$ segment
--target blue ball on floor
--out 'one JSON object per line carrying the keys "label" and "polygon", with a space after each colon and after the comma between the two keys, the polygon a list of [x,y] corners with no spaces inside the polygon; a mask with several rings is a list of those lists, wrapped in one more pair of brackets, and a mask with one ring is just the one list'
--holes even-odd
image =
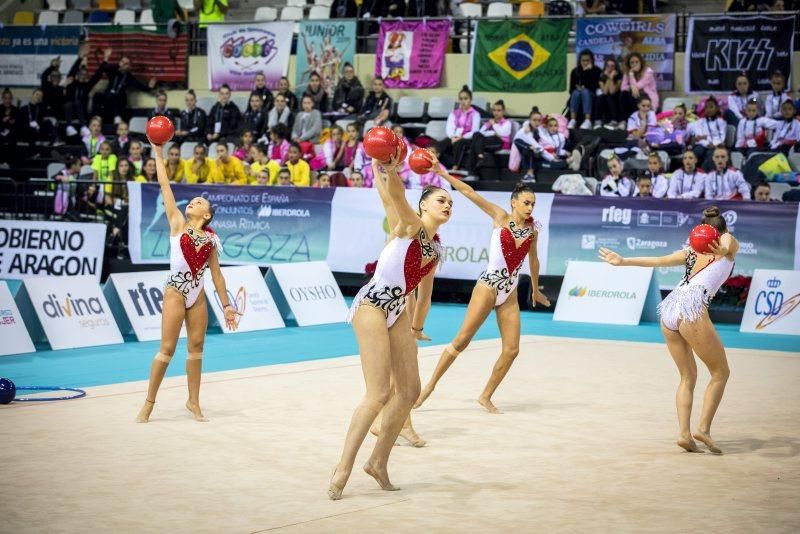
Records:
{"label": "blue ball on floor", "polygon": [[4,378],[0,378],[0,404],[10,404],[14,400],[16,392],[16,387],[14,383],[9,379]]}

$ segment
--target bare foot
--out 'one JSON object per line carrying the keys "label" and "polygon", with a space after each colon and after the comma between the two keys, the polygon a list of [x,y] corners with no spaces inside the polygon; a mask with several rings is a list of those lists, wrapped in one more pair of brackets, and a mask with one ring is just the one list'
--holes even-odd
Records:
{"label": "bare foot", "polygon": [[337,477],[338,467],[333,471],[329,485],[328,496],[330,500],[340,500],[342,497],[343,490],[348,478],[349,474],[344,471],[339,472]]}
{"label": "bare foot", "polygon": [[194,404],[187,401],[186,403],[186,407],[193,415],[195,420],[199,422],[207,422],[208,420],[202,413],[200,406],[198,404]]}
{"label": "bare foot", "polygon": [[722,451],[715,444],[713,440],[709,434],[701,431],[696,430],[693,434],[694,438],[704,443],[710,452],[717,454],[722,454]]}
{"label": "bare foot", "polygon": [[417,434],[413,428],[403,428],[399,435],[409,442],[413,447],[420,448],[426,446],[426,441]]}
{"label": "bare foot", "polygon": [[427,399],[431,394],[434,388],[426,386],[421,392],[418,398],[412,407],[415,409],[421,406]]}
{"label": "bare foot", "polygon": [[695,441],[689,437],[680,437],[677,442],[677,444],[688,452],[693,453],[702,453],[703,451],[698,448]]}
{"label": "bare foot", "polygon": [[479,404],[485,408],[489,413],[496,414],[502,414],[503,412],[496,408],[496,406],[492,403],[490,399],[482,397],[478,399]]}
{"label": "bare foot", "polygon": [[154,401],[146,400],[138,415],[137,414],[136,423],[145,423],[149,422],[149,418],[153,409],[154,405]]}
{"label": "bare foot", "polygon": [[366,473],[374,478],[381,488],[385,491],[397,491],[401,488],[393,486],[389,480],[388,473],[385,468],[380,470],[379,470],[370,463],[368,461],[363,468]]}

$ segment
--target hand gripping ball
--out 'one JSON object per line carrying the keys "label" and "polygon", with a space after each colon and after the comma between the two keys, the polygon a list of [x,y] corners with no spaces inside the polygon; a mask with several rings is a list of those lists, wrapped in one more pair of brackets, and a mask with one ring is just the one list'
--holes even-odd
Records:
{"label": "hand gripping ball", "polygon": [[11,403],[14,399],[16,394],[16,387],[14,383],[9,379],[4,378],[0,378],[0,404],[7,404]]}
{"label": "hand gripping ball", "polygon": [[165,116],[156,116],[148,121],[146,128],[146,134],[151,143],[155,145],[163,145],[172,139],[174,132],[174,126],[171,120]]}
{"label": "hand gripping ball", "polygon": [[720,237],[719,231],[714,227],[707,224],[701,224],[696,226],[691,230],[689,238],[690,245],[697,253],[701,253],[703,254],[711,252],[709,246]]}
{"label": "hand gripping ball", "polygon": [[420,174],[425,174],[431,171],[432,163],[430,151],[422,148],[418,148],[412,152],[409,161],[409,165],[413,172]]}
{"label": "hand gripping ball", "polygon": [[367,132],[363,142],[364,148],[368,156],[382,163],[388,163],[392,156],[396,154],[398,144],[398,140],[394,133],[389,129],[384,127],[374,127]]}

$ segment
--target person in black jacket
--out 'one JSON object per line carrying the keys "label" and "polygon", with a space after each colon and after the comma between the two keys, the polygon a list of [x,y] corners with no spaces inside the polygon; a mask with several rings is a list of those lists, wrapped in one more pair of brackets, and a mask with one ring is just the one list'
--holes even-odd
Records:
{"label": "person in black jacket", "polygon": [[580,126],[581,129],[588,129],[592,127],[593,104],[595,95],[599,86],[601,71],[594,63],[593,53],[589,49],[585,49],[580,52],[578,59],[578,65],[571,71],[569,88],[570,96],[569,103],[570,115],[569,128],[576,128],[578,115],[583,114],[584,120]]}
{"label": "person in black jacket", "polygon": [[[124,115],[127,120],[127,90],[132,89],[149,92],[156,86],[156,78],[152,78],[145,84],[136,79],[130,71],[131,62],[127,56],[121,56],[118,65],[112,65],[104,61],[101,68],[108,79],[108,85],[103,93],[99,93],[94,96],[95,115],[99,115],[104,118],[104,122],[111,120],[116,123],[120,122]],[[104,53],[106,57],[110,57],[112,51],[108,48]]]}
{"label": "person in black jacket", "polygon": [[329,15],[331,19],[338,18],[357,18],[358,14],[358,8],[354,0],[334,0],[330,7],[330,11]]}
{"label": "person in black jacket", "polygon": [[156,116],[164,116],[170,119],[174,124],[175,117],[172,111],[167,107],[167,95],[165,91],[159,90],[156,94],[156,105],[148,113],[148,120]]}
{"label": "person in black jacket", "polygon": [[43,102],[43,92],[39,87],[33,90],[29,104],[20,109],[20,118],[22,138],[32,144],[51,143],[54,139],[55,129],[51,121],[45,118],[45,108]]}
{"label": "person in black jacket", "polygon": [[385,91],[385,86],[382,78],[376,76],[373,81],[373,91],[370,92],[363,105],[359,117],[359,122],[363,123],[369,120],[374,120],[376,125],[380,125],[389,119],[392,109],[392,99]]}
{"label": "person in black jacket", "polygon": [[263,99],[257,94],[250,94],[249,109],[243,115],[243,131],[251,131],[255,139],[259,139],[263,135],[267,121],[267,114],[263,108]]}
{"label": "person in black jacket", "polygon": [[291,90],[290,83],[287,77],[283,76],[279,81],[278,90],[278,94],[282,94],[286,98],[286,102],[290,110],[294,112],[298,111],[298,101],[297,97]]}
{"label": "person in black jacket", "polygon": [[[266,81],[264,73],[259,71],[256,75],[254,80],[255,86],[251,92],[250,97],[256,95],[260,97],[262,101],[262,109],[265,114],[269,112],[273,107],[274,99],[272,92],[266,85]],[[248,105],[248,111],[252,108]]]}
{"label": "person in black jacket", "polygon": [[361,107],[364,97],[364,90],[360,80],[356,77],[354,67],[349,63],[345,63],[343,67],[343,76],[338,83],[334,93],[332,111],[337,112],[351,114],[359,114]]}
{"label": "person in black jacket", "polygon": [[219,90],[219,100],[211,109],[208,115],[206,134],[207,143],[220,142],[230,142],[237,143],[242,121],[242,115],[236,104],[230,101],[231,95],[230,87],[224,83]]}
{"label": "person in black jacket", "polygon": [[205,140],[207,118],[206,112],[197,106],[197,100],[195,92],[190,88],[185,96],[186,108],[180,112],[180,129],[175,132],[175,141],[179,143],[186,141],[199,142]]}
{"label": "person in black jacket", "polygon": [[[0,104],[0,146],[5,147],[12,146],[16,144],[20,122],[19,111],[14,105],[13,100],[13,94],[10,89],[5,88],[2,93],[2,104]],[[0,161],[7,162],[14,151],[4,148],[0,153]]]}
{"label": "person in black jacket", "polygon": [[59,70],[61,62],[60,56],[52,60],[50,66],[41,74],[41,87],[43,94],[44,113],[46,117],[52,117],[59,120],[64,118],[65,91],[61,84],[61,74]]}

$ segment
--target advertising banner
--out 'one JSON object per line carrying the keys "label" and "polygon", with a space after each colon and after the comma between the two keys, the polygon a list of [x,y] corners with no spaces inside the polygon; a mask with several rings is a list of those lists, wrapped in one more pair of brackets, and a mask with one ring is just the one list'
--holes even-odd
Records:
{"label": "advertising banner", "polygon": [[[274,300],[258,267],[254,265],[246,266],[222,267],[222,273],[226,281],[228,302],[239,312],[235,320],[237,325],[236,332],[243,332],[279,328],[283,328],[285,324]],[[223,302],[215,288],[209,270],[205,274],[204,289],[207,300],[215,318],[224,333],[231,333],[226,324],[224,317]]]}
{"label": "advertising banner", "polygon": [[0,281],[0,339],[2,339],[2,343],[0,343],[0,355],[8,355],[34,352],[35,348],[26,327],[16,303],[5,281]]}
{"label": "advertising banner", "polygon": [[41,87],[41,74],[50,66],[51,60],[61,57],[60,67],[62,76],[66,76],[67,72],[77,58],[80,39],[80,28],[76,26],[67,27],[49,26],[5,26],[0,33],[0,78],[4,87]]}
{"label": "advertising banner", "polygon": [[[24,281],[25,296],[30,302],[53,350],[123,343],[123,339],[108,304],[95,278],[91,276],[72,276],[68,278],[58,277],[29,278]],[[24,298],[20,293],[17,298]]]}
{"label": "advertising banner", "polygon": [[[550,216],[550,230],[547,275],[563,275],[570,260],[593,261],[597,259],[599,247],[606,247],[626,256],[656,256],[667,255],[688,245],[688,234],[693,227],[700,223],[703,209],[712,205],[719,206],[730,230],[740,242],[740,249],[736,259],[735,274],[751,275],[756,268],[791,269],[795,266],[795,228],[798,209],[797,203],[771,203],[767,205],[755,202],[719,201],[664,200],[639,198],[611,198],[559,195],[554,201]],[[683,266],[657,268],[658,280],[662,288],[674,287],[680,280],[684,270]]]}
{"label": "advertising banner", "polygon": [[660,300],[660,295],[654,276],[653,268],[635,267],[615,267],[603,262],[569,261],[556,304],[553,320],[560,321],[612,324],[638,325],[642,318],[651,321],[657,320],[657,305]]}
{"label": "advertising banner", "polygon": [[136,78],[145,83],[154,76],[159,83],[170,82],[185,86],[188,72],[188,37],[185,31],[172,36],[168,34],[166,26],[149,31],[140,26],[94,25],[88,31],[88,42],[90,46],[89,63],[89,72],[93,74],[103,61],[103,51],[107,48],[113,49],[109,63],[116,66],[123,55],[131,60],[131,72]]}
{"label": "advertising banner", "polygon": [[791,73],[795,19],[791,16],[750,16],[745,17],[690,17],[685,58],[685,70],[686,90],[693,92],[730,92],[734,90],[736,77],[744,72],[748,77],[753,91],[771,91],[770,75],[778,69],[785,75],[790,87],[792,78]]}
{"label": "advertising banner", "polygon": [[[220,256],[220,263],[265,265],[320,260],[327,258],[332,198],[336,189],[210,185],[201,184],[189,185],[172,184],[172,189],[181,210],[192,197],[200,196],[207,199],[215,208],[215,215],[211,226],[222,240],[224,251]],[[129,183],[129,249],[133,263],[169,263],[169,229],[163,208],[160,189],[157,184]]]}
{"label": "advertising banner", "polygon": [[471,69],[472,91],[482,91],[524,93],[550,92],[565,91],[567,84],[567,44],[572,22],[568,19],[554,20],[539,19],[533,22],[499,21],[479,21],[472,51]]}
{"label": "advertising banner", "polygon": [[641,54],[647,66],[653,69],[659,90],[673,90],[676,16],[674,14],[639,17],[634,19],[625,17],[617,18],[577,18],[576,54],[588,49],[594,54],[596,66],[603,69],[605,59],[611,57],[621,61],[630,53],[637,52]]}
{"label": "advertising banner", "polygon": [[287,75],[293,37],[293,22],[269,22],[265,23],[251,23],[239,25],[208,25],[208,65],[209,85],[213,91],[218,91],[222,84],[228,84],[232,91],[250,91],[254,86],[254,77],[259,72],[265,75],[267,87],[273,90],[277,89],[280,78]]}
{"label": "advertising banner", "polygon": [[324,88],[331,98],[342,74],[344,63],[355,65],[356,35],[356,21],[332,21],[328,22],[312,21],[302,21],[299,28],[298,41],[298,52],[296,56],[296,69],[295,90],[300,98],[307,86],[310,75],[315,72],[321,76]]}
{"label": "advertising banner", "polygon": [[[123,335],[133,331],[139,341],[157,340],[161,338],[163,301],[165,284],[170,271],[145,271],[129,273],[115,273],[110,275],[103,289],[106,298],[117,323]],[[185,325],[181,330],[180,337],[186,337]]]}
{"label": "advertising banner", "polygon": [[794,270],[778,270],[756,269],[753,276],[741,324],[740,331],[745,332],[769,334],[783,334],[800,336],[800,271]]}
{"label": "advertising banner", "polygon": [[106,228],[105,224],[34,221],[0,220],[0,278],[13,279],[21,279],[38,276],[65,276],[92,275],[98,283],[101,276],[105,243]]}
{"label": "advertising banner", "polygon": [[375,75],[383,78],[387,88],[423,88],[438,87],[449,41],[451,25],[450,20],[401,21],[381,21],[377,46]]}
{"label": "advertising banner", "polygon": [[285,318],[293,317],[299,326],[306,326],[342,322],[346,321],[348,310],[341,292],[326,261],[297,263],[292,265],[272,265],[267,275],[267,282]]}

